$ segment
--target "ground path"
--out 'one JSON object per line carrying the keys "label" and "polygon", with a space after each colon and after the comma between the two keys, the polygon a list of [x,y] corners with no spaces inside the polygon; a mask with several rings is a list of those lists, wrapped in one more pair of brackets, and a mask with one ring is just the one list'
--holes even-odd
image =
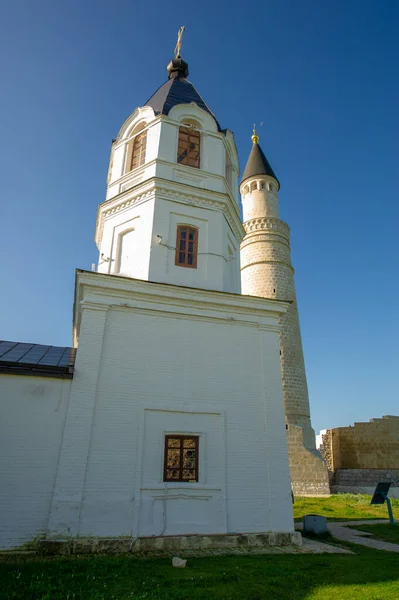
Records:
{"label": "ground path", "polygon": [[[333,537],[341,541],[353,543],[369,547],[375,549],[395,552],[399,553],[399,545],[374,538],[369,538],[374,534],[349,528],[349,526],[376,524],[382,524],[387,523],[390,521],[378,519],[372,520],[367,520],[344,521],[340,522],[328,522],[327,526],[329,531]],[[296,523],[296,528],[302,530],[303,526],[303,523]]]}

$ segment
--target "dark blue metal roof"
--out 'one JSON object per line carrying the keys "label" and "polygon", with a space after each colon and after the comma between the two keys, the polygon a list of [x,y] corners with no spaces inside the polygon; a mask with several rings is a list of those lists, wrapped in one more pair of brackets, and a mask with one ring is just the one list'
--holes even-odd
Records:
{"label": "dark blue metal roof", "polygon": [[259,144],[255,142],[250,153],[241,181],[242,184],[246,179],[256,176],[261,175],[267,175],[273,177],[277,182],[280,187],[279,182],[274,172],[262,150]]}
{"label": "dark blue metal roof", "polygon": [[209,113],[215,120],[219,131],[223,131],[217,119],[201,97],[192,83],[185,78],[177,76],[169,79],[156,91],[146,103],[145,106],[149,106],[154,110],[155,114],[162,114],[167,115],[173,106],[180,104],[188,104],[192,102],[196,103],[198,107]]}
{"label": "dark blue metal roof", "polygon": [[73,374],[73,370],[75,362],[76,352],[75,348],[6,341],[0,341],[0,373],[18,374],[63,377],[71,378]]}

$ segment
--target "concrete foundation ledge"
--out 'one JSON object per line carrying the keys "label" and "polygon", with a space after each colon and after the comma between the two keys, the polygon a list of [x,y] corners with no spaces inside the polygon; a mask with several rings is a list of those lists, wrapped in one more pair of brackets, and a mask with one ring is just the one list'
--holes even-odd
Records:
{"label": "concrete foundation ledge", "polygon": [[71,540],[56,540],[46,539],[38,542],[37,553],[44,556],[79,554],[114,554],[129,553],[144,555],[168,556],[177,552],[204,550],[210,551],[244,549],[255,549],[290,546],[302,546],[302,538],[300,532],[263,532],[265,533],[200,535],[172,536],[131,538],[82,538]]}

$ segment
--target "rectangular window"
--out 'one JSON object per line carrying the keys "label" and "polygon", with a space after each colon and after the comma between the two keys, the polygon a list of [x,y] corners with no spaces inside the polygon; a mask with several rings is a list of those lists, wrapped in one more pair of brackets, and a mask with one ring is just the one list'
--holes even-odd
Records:
{"label": "rectangular window", "polygon": [[169,435],[165,435],[165,442],[164,467],[164,481],[187,482],[198,482],[198,458],[199,436]]}
{"label": "rectangular window", "polygon": [[198,229],[193,227],[181,225],[177,228],[175,263],[178,266],[193,268],[197,268],[198,240]]}

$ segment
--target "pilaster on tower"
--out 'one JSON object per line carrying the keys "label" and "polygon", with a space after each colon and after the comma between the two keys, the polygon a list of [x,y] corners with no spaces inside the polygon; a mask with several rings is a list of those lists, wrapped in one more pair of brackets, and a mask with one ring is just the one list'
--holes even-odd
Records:
{"label": "pilaster on tower", "polygon": [[259,138],[255,131],[252,137],[253,146],[240,185],[242,199],[245,236],[241,246],[241,285],[243,294],[292,302],[289,310],[280,319],[280,351],[283,389],[292,487],[295,494],[303,495],[328,494],[329,488],[327,468],[316,448],[314,431],[311,426],[309,401],[294,281],[294,270],[291,263],[290,248],[290,233],[288,225],[279,218],[278,202],[279,182],[259,144]]}

